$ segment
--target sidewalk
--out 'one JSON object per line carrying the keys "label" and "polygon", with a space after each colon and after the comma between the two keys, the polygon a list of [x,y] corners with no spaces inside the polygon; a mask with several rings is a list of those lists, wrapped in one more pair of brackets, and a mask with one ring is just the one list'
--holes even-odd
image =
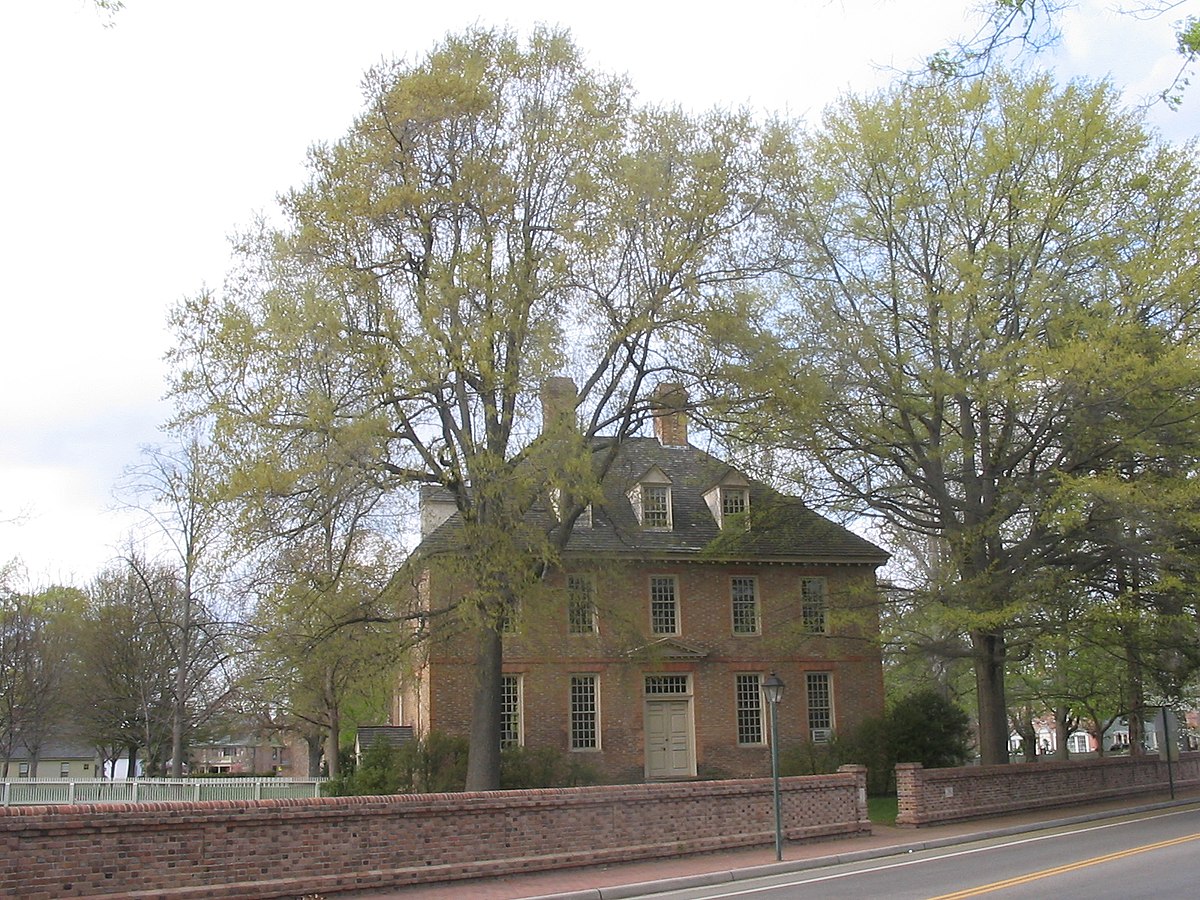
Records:
{"label": "sidewalk", "polygon": [[1177,791],[1173,802],[1165,792],[1120,800],[1085,804],[916,829],[874,825],[871,835],[820,842],[784,844],[782,863],[776,862],[773,846],[610,865],[564,869],[521,875],[402,887],[384,891],[368,891],[334,895],[359,900],[612,900],[672,889],[724,883],[780,872],[794,871],[933,848],[1163,808],[1200,803],[1200,790]]}

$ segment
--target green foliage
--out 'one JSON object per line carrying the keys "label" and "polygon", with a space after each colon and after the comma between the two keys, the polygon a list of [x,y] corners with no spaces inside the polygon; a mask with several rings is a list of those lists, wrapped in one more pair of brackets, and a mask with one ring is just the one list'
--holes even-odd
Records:
{"label": "green foliage", "polygon": [[894,762],[918,762],[927,768],[951,767],[965,764],[970,752],[971,731],[969,718],[966,712],[934,691],[927,690],[911,694],[897,701],[886,714],[880,736],[886,743],[889,755]]}
{"label": "green foliage", "polygon": [[424,739],[416,739],[397,748],[380,740],[365,751],[362,758],[352,772],[330,779],[323,788],[326,795],[337,796],[382,795],[400,793],[440,793],[461,791],[464,787],[467,755],[467,740],[434,732]]}
{"label": "green foliage", "polygon": [[780,771],[786,775],[813,775],[834,773],[841,765],[854,764],[866,766],[868,770],[868,791],[873,797],[894,792],[894,767],[899,762],[919,762],[930,768],[962,765],[969,756],[971,735],[969,718],[963,710],[933,690],[923,690],[909,695],[896,702],[883,716],[865,721],[858,728],[837,734],[827,743],[804,742],[783,748],[780,755]]}
{"label": "green foliage", "polygon": [[[625,80],[591,71],[567,33],[536,28],[525,42],[506,30],[473,29],[447,38],[420,60],[383,65],[366,75],[367,107],[341,141],[311,149],[309,181],[282,199],[284,226],[246,235],[241,263],[223,294],[192,297],[175,312],[174,393],[182,419],[211,422],[239,494],[262,498],[339,497],[355,487],[377,498],[401,497],[419,485],[440,487],[454,500],[461,529],[441,549],[454,558],[461,585],[452,609],[433,611],[448,627],[474,632],[481,662],[472,725],[472,788],[496,787],[499,776],[499,690],[502,624],[553,563],[612,456],[592,453],[588,438],[601,433],[617,442],[640,428],[668,346],[690,347],[708,315],[765,265],[771,250],[753,239],[754,216],[766,192],[761,133],[747,114],[712,113],[693,119],[677,111],[638,107]],[[549,376],[570,375],[585,391],[562,415],[543,422],[538,395]],[[312,506],[272,503],[275,531],[291,537],[313,528]],[[553,490],[564,501],[557,522],[533,524],[528,513]]]}
{"label": "green foliage", "polygon": [[[793,177],[780,190],[779,226],[791,243],[795,274],[778,302],[777,354],[763,354],[769,376],[746,373],[740,390],[760,389],[769,399],[747,427],[747,436],[793,448],[794,475],[816,501],[864,513],[937,548],[936,565],[910,595],[939,608],[916,626],[945,650],[969,657],[975,670],[980,752],[988,763],[1008,760],[1004,670],[1007,642],[1053,593],[1045,590],[1046,575],[1074,553],[1083,570],[1092,547],[1072,533],[1072,514],[1095,525],[1110,521],[1086,494],[1123,485],[1132,496],[1166,454],[1184,463],[1197,458],[1193,427],[1198,369],[1191,301],[1200,289],[1194,258],[1200,181],[1193,155],[1156,143],[1108,84],[1056,86],[1049,78],[997,73],[983,80],[932,87],[904,85],[871,97],[847,97],[828,111],[819,131],[798,137]],[[1179,524],[1177,502],[1163,521]]]}
{"label": "green foliage", "polygon": [[835,734],[830,741],[821,743],[808,741],[781,747],[779,762],[781,775],[810,775],[831,774],[846,762],[843,752],[841,738]]}
{"label": "green foliage", "polygon": [[502,750],[501,769],[501,789],[526,789],[546,787],[572,787],[598,783],[599,776],[595,769],[582,760],[579,754],[573,754],[549,747],[515,747]]}

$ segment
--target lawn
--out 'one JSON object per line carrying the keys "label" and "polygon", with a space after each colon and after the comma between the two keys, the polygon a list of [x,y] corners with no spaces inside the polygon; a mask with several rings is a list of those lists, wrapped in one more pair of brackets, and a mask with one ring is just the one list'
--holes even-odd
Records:
{"label": "lawn", "polygon": [[898,799],[894,796],[869,796],[868,801],[868,810],[870,822],[886,825],[894,825],[898,812]]}

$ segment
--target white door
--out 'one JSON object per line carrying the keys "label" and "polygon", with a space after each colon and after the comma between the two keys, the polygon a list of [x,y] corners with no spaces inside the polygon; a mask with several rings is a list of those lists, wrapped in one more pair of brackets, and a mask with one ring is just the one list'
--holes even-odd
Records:
{"label": "white door", "polygon": [[646,774],[649,779],[665,779],[693,777],[696,773],[691,737],[692,729],[690,699],[676,700],[655,700],[646,702],[645,728],[646,750]]}

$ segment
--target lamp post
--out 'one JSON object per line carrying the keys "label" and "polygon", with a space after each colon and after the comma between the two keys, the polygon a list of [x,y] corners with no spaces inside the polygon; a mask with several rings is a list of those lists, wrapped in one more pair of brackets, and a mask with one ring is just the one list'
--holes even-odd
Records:
{"label": "lamp post", "polygon": [[776,861],[782,861],[782,835],[779,771],[778,734],[778,705],[782,698],[785,686],[783,681],[773,672],[763,681],[762,688],[764,696],[770,707],[771,731],[771,756],[773,787],[775,834]]}

